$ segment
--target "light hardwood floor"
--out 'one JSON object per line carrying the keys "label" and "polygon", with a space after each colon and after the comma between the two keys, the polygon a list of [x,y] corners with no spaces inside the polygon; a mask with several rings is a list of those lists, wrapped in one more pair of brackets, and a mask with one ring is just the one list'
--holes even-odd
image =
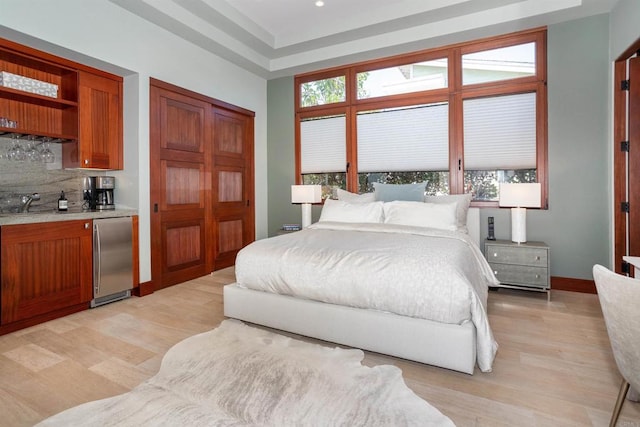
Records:
{"label": "light hardwood floor", "polygon": [[[460,426],[607,426],[621,378],[615,366],[598,301],[595,295],[553,291],[551,303],[541,294],[502,289],[488,294],[490,323],[500,346],[492,374],[477,372],[472,376],[368,352],[364,364],[393,364],[401,368],[407,385]],[[58,412],[81,403],[126,392],[157,372],[163,354],[174,344],[191,335],[212,329],[223,320],[222,286],[233,281],[235,272],[230,268],[195,280],[161,290],[143,298],[133,298],[76,314],[0,337],[0,426],[28,426]],[[640,404],[626,401],[618,426],[640,426]]]}

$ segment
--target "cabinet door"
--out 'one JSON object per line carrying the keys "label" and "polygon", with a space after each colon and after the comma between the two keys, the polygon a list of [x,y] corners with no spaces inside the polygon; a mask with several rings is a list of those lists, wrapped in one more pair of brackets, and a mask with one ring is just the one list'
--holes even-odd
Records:
{"label": "cabinet door", "polygon": [[1,226],[1,285],[0,289],[1,301],[0,321],[2,325],[30,318],[82,303],[88,303],[92,297],[92,229],[90,221],[65,221],[59,222]]}
{"label": "cabinet door", "polygon": [[105,169],[123,169],[122,114],[122,82],[117,80],[81,71],[79,75],[79,137],[78,144],[63,144],[63,150],[64,166]]}

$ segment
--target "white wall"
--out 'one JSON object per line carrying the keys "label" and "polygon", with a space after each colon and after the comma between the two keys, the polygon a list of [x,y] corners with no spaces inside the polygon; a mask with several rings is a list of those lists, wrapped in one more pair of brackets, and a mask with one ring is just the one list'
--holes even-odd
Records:
{"label": "white wall", "polygon": [[637,40],[640,38],[640,1],[636,0],[618,0],[610,14],[609,35],[610,57],[612,62]]}
{"label": "white wall", "polygon": [[118,202],[138,209],[140,217],[140,281],[151,281],[150,254],[149,135],[149,76],[216,98],[255,112],[255,154],[256,238],[267,236],[266,81],[143,20],[106,0],[3,0],[0,9],[0,36],[18,42],[125,76],[125,114],[124,121],[125,171],[115,173],[122,185]]}

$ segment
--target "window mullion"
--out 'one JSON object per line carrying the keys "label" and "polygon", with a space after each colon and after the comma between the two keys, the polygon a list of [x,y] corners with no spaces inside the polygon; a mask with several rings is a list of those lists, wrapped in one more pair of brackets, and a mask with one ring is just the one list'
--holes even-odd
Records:
{"label": "window mullion", "polygon": [[357,154],[357,113],[356,108],[352,106],[347,109],[346,117],[347,119],[347,133],[346,137],[347,147],[347,162],[348,166],[347,171],[347,190],[353,192],[358,192],[358,177]]}
{"label": "window mullion", "polygon": [[460,48],[455,48],[450,51],[449,60],[450,67],[449,74],[449,92],[450,90],[449,115],[450,119],[449,144],[450,194],[460,194],[464,193],[463,134],[462,95],[461,96],[462,84],[462,54]]}
{"label": "window mullion", "polygon": [[449,124],[450,128],[449,135],[449,149],[450,189],[450,194],[460,194],[464,193],[464,187],[463,142],[463,126],[462,103],[462,97],[460,93],[456,93],[450,95],[450,117]]}

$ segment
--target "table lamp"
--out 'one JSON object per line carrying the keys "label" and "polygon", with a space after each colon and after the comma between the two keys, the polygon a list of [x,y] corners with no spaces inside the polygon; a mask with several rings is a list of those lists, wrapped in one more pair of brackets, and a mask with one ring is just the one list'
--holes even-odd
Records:
{"label": "table lamp", "polygon": [[526,207],[535,207],[539,208],[541,205],[541,187],[540,183],[500,183],[499,207],[511,207],[511,238],[514,243],[524,243],[527,241],[526,234]]}
{"label": "table lamp", "polygon": [[322,200],[322,185],[291,185],[291,202],[295,204],[301,204],[302,210],[302,227],[305,228],[311,224],[312,217],[311,206],[312,203],[320,203]]}

